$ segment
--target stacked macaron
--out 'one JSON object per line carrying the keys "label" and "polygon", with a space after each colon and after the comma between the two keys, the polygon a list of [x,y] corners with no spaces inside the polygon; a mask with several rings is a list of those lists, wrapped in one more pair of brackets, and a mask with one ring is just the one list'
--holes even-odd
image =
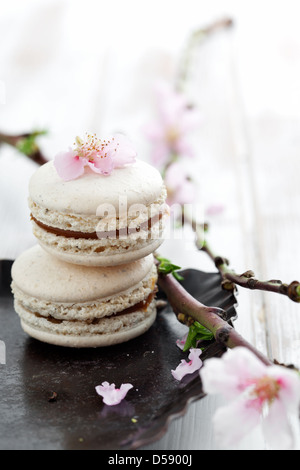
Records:
{"label": "stacked macaron", "polygon": [[34,338],[52,344],[74,347],[93,347],[106,346],[126,341],[140,335],[150,328],[156,317],[155,297],[157,276],[153,253],[162,244],[165,221],[169,210],[165,203],[166,191],[160,173],[150,165],[136,158],[134,150],[124,138],[118,137],[105,141],[89,135],[87,141],[77,140],[77,147],[59,155],[56,159],[40,167],[31,178],[29,186],[29,203],[34,234],[40,243],[19,256],[12,266],[12,287],[16,311],[19,315],[24,331]]}

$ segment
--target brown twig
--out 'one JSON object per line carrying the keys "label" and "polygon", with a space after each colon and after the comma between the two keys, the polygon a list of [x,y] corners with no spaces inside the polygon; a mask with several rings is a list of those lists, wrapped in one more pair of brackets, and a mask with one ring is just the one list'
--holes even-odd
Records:
{"label": "brown twig", "polygon": [[226,17],[220,19],[215,21],[208,25],[194,31],[192,33],[189,38],[185,49],[181,59],[180,64],[176,87],[177,89],[181,89],[183,85],[186,81],[189,71],[190,65],[192,61],[192,56],[194,51],[200,44],[218,31],[227,30],[233,26],[233,19]]}
{"label": "brown twig", "polygon": [[253,290],[259,290],[277,293],[287,296],[293,301],[299,303],[300,301],[300,284],[298,281],[294,281],[289,284],[284,283],[279,280],[274,280],[262,281],[255,278],[255,275],[252,270],[248,270],[241,274],[238,274],[229,267],[229,261],[223,257],[215,254],[209,245],[204,235],[205,229],[203,225],[198,223],[188,217],[187,213],[183,213],[183,223],[189,223],[194,231],[196,236],[195,243],[197,248],[207,254],[211,259],[222,276],[222,285],[225,290],[235,291],[236,285]]}
{"label": "brown twig", "polygon": [[26,133],[18,135],[12,135],[0,133],[0,144],[4,143],[13,147],[20,151],[23,154],[39,165],[43,165],[43,164],[48,162],[48,160],[43,154],[36,142],[36,139],[40,136],[45,134],[45,131],[34,131],[30,133]]}
{"label": "brown twig", "polygon": [[213,334],[216,341],[227,348],[233,348],[239,346],[245,347],[253,352],[261,361],[267,365],[271,365],[273,363],[255,348],[247,341],[225,320],[226,312],[219,308],[205,306],[188,293],[180,283],[176,280],[172,274],[160,274],[159,273],[158,284],[166,295],[171,306],[178,319],[182,322],[182,316],[186,316],[187,320],[190,318],[198,322],[206,328]]}

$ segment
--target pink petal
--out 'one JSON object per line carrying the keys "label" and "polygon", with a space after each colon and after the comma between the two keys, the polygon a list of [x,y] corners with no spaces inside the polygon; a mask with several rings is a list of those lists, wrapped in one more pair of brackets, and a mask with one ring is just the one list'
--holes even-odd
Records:
{"label": "pink petal", "polygon": [[281,366],[273,365],[275,366],[270,366],[267,370],[267,375],[272,377],[277,380],[277,381],[280,386],[279,395],[279,399],[283,404],[287,410],[292,412],[297,413],[300,405],[300,378],[298,372],[291,370]]}
{"label": "pink petal", "polygon": [[165,82],[161,82],[156,85],[155,89],[157,102],[158,106],[158,110],[163,121],[167,126],[172,126],[175,120],[177,120],[187,108],[187,103],[184,95],[175,91],[169,83]]}
{"label": "pink petal", "polygon": [[124,384],[121,385],[120,389],[116,389],[114,384],[110,384],[107,382],[103,382],[102,385],[99,385],[95,387],[96,391],[99,395],[103,397],[103,402],[109,406],[113,406],[119,404],[125,397],[128,391],[132,388],[133,388],[133,385],[128,383]]}
{"label": "pink petal", "polygon": [[156,122],[152,122],[147,124],[147,125],[143,127],[143,132],[147,138],[155,143],[159,142],[164,140],[165,134],[164,128],[162,127],[160,123]]}
{"label": "pink petal", "polygon": [[262,424],[263,428],[263,432],[268,444],[276,450],[290,450],[294,448],[295,441],[295,437],[290,423],[288,417],[286,410],[283,403],[279,400],[275,400],[269,407],[269,412],[267,416],[264,420]]}
{"label": "pink petal", "polygon": [[151,154],[151,161],[153,165],[159,168],[161,168],[167,163],[170,156],[170,150],[168,146],[165,142],[158,142],[153,148]]}
{"label": "pink petal", "polygon": [[191,145],[188,143],[184,135],[183,135],[179,137],[178,138],[175,144],[175,152],[182,157],[186,157],[193,158],[195,157],[195,152]]}
{"label": "pink petal", "polygon": [[175,379],[181,381],[184,376],[188,374],[190,374],[198,370],[199,370],[202,365],[202,361],[199,356],[201,355],[202,351],[201,349],[193,348],[192,348],[188,357],[190,361],[186,362],[185,360],[181,360],[181,362],[177,367],[176,369],[171,371],[172,374]]}
{"label": "pink petal", "polygon": [[197,194],[196,187],[193,182],[186,180],[177,190],[172,196],[172,203],[176,203],[182,205],[186,204],[190,204],[194,202]]}
{"label": "pink petal", "polygon": [[191,131],[196,129],[202,124],[203,120],[203,118],[199,111],[195,108],[186,108],[186,109],[183,115],[180,120],[180,129],[182,134],[186,134]]}
{"label": "pink petal", "polygon": [[203,391],[208,394],[221,394],[228,398],[233,398],[240,394],[239,385],[239,378],[233,374],[227,374],[224,364],[221,359],[217,358],[212,358],[206,360],[203,367],[200,372],[200,376],[202,383],[203,387]]}
{"label": "pink petal", "polygon": [[110,175],[113,170],[114,166],[113,159],[109,156],[101,158],[102,157],[98,157],[92,162],[88,162],[88,166],[96,173],[98,173],[104,175]]}
{"label": "pink petal", "polygon": [[65,181],[76,179],[84,173],[84,168],[86,160],[79,158],[71,149],[70,151],[58,154],[54,159],[54,165],[59,176]]}
{"label": "pink petal", "polygon": [[111,142],[108,147],[107,151],[108,155],[112,157],[113,161],[114,168],[121,168],[128,164],[131,164],[135,162],[137,154],[135,149],[130,141],[127,137],[122,134],[116,134]]}
{"label": "pink petal", "polygon": [[216,439],[221,447],[226,447],[236,445],[240,439],[241,439],[252,430],[260,423],[260,412],[254,407],[249,406],[248,401],[241,399],[232,402],[225,406],[218,408],[213,417],[213,422]]}
{"label": "pink petal", "polygon": [[265,375],[268,367],[264,364],[251,352],[247,348],[241,347],[237,347],[229,350],[220,358],[212,358],[205,361],[205,365],[200,373],[201,379],[203,383],[203,388],[206,393],[221,394],[230,399],[237,397],[239,394],[249,386],[254,378],[258,378]]}
{"label": "pink petal", "polygon": [[176,189],[180,188],[182,184],[186,181],[186,177],[187,175],[185,167],[180,163],[178,162],[173,162],[168,168],[166,172],[165,179],[165,184],[175,190]]}
{"label": "pink petal", "polygon": [[188,334],[188,332],[180,339],[176,340],[176,343],[178,347],[182,350],[183,350],[184,345],[185,345]]}
{"label": "pink petal", "polygon": [[224,211],[224,205],[220,204],[211,204],[211,205],[207,207],[205,211],[206,215],[211,216],[218,215]]}
{"label": "pink petal", "polygon": [[177,203],[181,205],[191,203],[195,201],[197,192],[196,187],[193,182],[189,180],[189,176],[183,164],[178,162],[173,162],[168,168],[165,177],[165,182],[167,189],[169,198],[167,203],[173,204]]}

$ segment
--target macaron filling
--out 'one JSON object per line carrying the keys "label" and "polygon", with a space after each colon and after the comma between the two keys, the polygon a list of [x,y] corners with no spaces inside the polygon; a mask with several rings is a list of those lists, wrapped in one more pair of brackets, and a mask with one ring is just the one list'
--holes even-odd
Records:
{"label": "macaron filling", "polygon": [[161,212],[153,217],[142,223],[136,227],[127,227],[119,229],[107,231],[83,232],[79,231],[60,229],[62,228],[47,225],[43,223],[38,220],[31,214],[31,220],[41,228],[47,232],[59,236],[63,236],[69,238],[79,239],[81,238],[95,240],[100,239],[104,239],[113,238],[117,239],[129,236],[129,235],[143,231],[150,232],[152,227],[160,221],[164,215]]}
{"label": "macaron filling", "polygon": [[106,317],[94,323],[90,323],[82,321],[58,321],[53,318],[38,317],[16,303],[16,310],[19,314],[23,330],[31,336],[41,341],[62,346],[75,347],[96,347],[107,346],[124,342],[134,338],[146,332],[154,322],[156,317],[156,302],[153,300],[146,311],[141,310],[137,310],[129,314],[125,314],[117,316]]}
{"label": "macaron filling", "polygon": [[[157,289],[153,290],[147,298],[134,305],[123,310],[119,312],[114,313],[109,317],[115,317],[119,316],[132,314],[140,311],[143,312],[147,312],[148,308],[153,301],[154,300]],[[26,310],[37,318],[47,319],[47,321],[58,324],[65,322],[66,320],[58,319],[50,315],[46,317],[37,312],[29,310],[22,304],[22,308]],[[102,321],[102,318],[96,318],[88,320],[69,319],[68,322],[77,322],[81,321],[86,324],[91,324],[95,325]]]}

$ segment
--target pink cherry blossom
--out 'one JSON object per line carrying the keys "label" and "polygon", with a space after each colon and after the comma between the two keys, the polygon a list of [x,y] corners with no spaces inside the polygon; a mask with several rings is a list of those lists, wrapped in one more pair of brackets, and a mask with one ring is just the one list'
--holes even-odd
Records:
{"label": "pink cherry blossom", "polygon": [[194,152],[189,139],[190,133],[198,127],[201,121],[201,117],[199,111],[189,106],[187,101],[184,95],[174,90],[167,83],[159,83],[156,88],[157,114],[157,119],[148,124],[144,129],[145,134],[152,144],[152,162],[155,166],[162,167],[167,163],[171,155],[175,155],[183,157],[194,157]]}
{"label": "pink cherry blossom", "polygon": [[282,366],[274,365],[268,366],[264,364],[248,349],[242,347],[238,347],[228,351],[220,358],[212,358],[207,360],[200,372],[204,392],[210,394],[222,394],[226,400],[226,405],[219,408],[213,418],[216,435],[220,445],[226,447],[235,444],[249,432],[261,424],[264,435],[268,443],[276,449],[292,449],[294,444],[293,428],[290,424],[289,416],[293,414],[298,415],[300,402],[300,379],[298,373]]}
{"label": "pink cherry blossom", "polygon": [[176,380],[181,381],[184,376],[188,374],[190,374],[198,370],[199,370],[202,365],[202,361],[200,358],[202,351],[201,349],[193,348],[192,349],[191,347],[189,357],[188,355],[189,362],[188,362],[183,359],[177,367],[176,369],[171,371],[171,372],[173,376]]}
{"label": "pink cherry blossom", "polygon": [[68,151],[59,153],[54,160],[54,165],[59,176],[65,181],[76,179],[84,173],[85,167],[89,167],[94,172],[104,175],[110,175],[115,168],[121,168],[127,165],[135,162],[136,152],[128,138],[121,134],[117,134],[108,140],[98,139],[95,135],[87,135],[86,142],[77,136],[74,149]]}
{"label": "pink cherry blossom", "polygon": [[185,165],[181,162],[174,162],[168,167],[166,171],[164,180],[167,190],[167,202],[169,205],[176,204],[176,203],[181,205],[193,203],[196,198],[196,187],[194,183],[191,179]]}
{"label": "pink cherry blossom", "polygon": [[95,387],[96,391],[99,395],[103,397],[103,401],[106,405],[113,406],[119,404],[125,397],[128,391],[132,388],[133,388],[133,385],[129,383],[123,384],[122,384],[120,388],[116,388],[114,383],[110,384],[106,381],[102,383],[103,384]]}

